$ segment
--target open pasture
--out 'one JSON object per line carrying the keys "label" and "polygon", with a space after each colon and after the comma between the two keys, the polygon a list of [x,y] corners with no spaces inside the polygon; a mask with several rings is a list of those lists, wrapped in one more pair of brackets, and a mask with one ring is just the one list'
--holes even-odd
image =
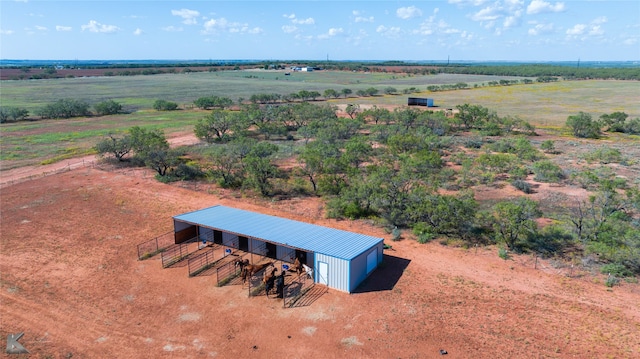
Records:
{"label": "open pasture", "polygon": [[[567,117],[582,111],[592,114],[596,118],[602,114],[623,111],[633,118],[640,117],[640,82],[591,80],[490,87],[483,87],[487,82],[513,78],[486,76],[446,74],[430,75],[405,75],[390,73],[365,73],[332,71],[292,72],[287,77],[283,71],[245,70],[154,75],[150,76],[84,77],[49,80],[19,81],[2,81],[2,106],[14,106],[28,109],[32,117],[39,108],[63,98],[81,99],[91,104],[110,99],[120,102],[127,113],[111,116],[1,124],[0,129],[0,164],[3,170],[45,162],[50,162],[88,153],[98,140],[109,133],[121,133],[134,126],[162,129],[167,133],[192,133],[194,124],[208,113],[192,107],[193,100],[205,96],[229,97],[234,100],[250,98],[254,94],[267,93],[292,94],[302,90],[323,92],[327,89],[341,90],[346,87],[354,91],[373,87],[379,90],[379,96],[330,99],[329,103],[339,105],[350,103],[369,105],[405,106],[408,96],[433,97],[438,108],[452,108],[465,103],[481,105],[495,111],[501,116],[517,116],[537,126],[563,127]],[[426,88],[432,85],[453,84],[465,81],[471,88],[478,83],[478,88],[452,91],[428,92]],[[151,109],[156,99],[175,101],[181,105],[181,111],[159,112]],[[385,87],[393,87],[400,91],[413,87],[422,92],[409,94],[383,95]]]}

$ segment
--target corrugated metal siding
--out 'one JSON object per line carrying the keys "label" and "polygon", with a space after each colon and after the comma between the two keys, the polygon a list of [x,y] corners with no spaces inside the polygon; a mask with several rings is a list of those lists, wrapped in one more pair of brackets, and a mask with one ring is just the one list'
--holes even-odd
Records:
{"label": "corrugated metal siding", "polygon": [[382,262],[383,256],[383,244],[381,243],[373,248],[364,252],[360,255],[351,261],[350,282],[350,287],[349,292],[353,291],[372,273],[367,273],[367,257],[372,251],[377,251],[377,255],[376,268]]}
{"label": "corrugated metal siding", "polygon": [[174,220],[197,224],[224,231],[243,235],[309,251],[325,254],[332,257],[349,260],[359,255],[363,252],[382,242],[382,238],[373,237],[365,235],[278,217],[238,209],[224,206],[214,206],[208,208],[175,216]]}
{"label": "corrugated metal siding", "polygon": [[201,241],[204,240],[208,241],[209,242],[213,242],[214,238],[213,230],[208,228],[202,227],[198,227],[199,236]]}
{"label": "corrugated metal siding", "polygon": [[276,251],[277,259],[282,260],[286,262],[293,263],[295,260],[295,250],[290,248],[279,246],[277,246]]}
{"label": "corrugated metal siding", "polygon": [[266,255],[267,249],[264,244],[264,242],[254,239],[250,239],[250,241],[249,248],[251,253],[258,254],[264,256]]}
{"label": "corrugated metal siding", "polygon": [[223,241],[223,245],[234,248],[238,248],[239,246],[238,236],[234,234],[224,232],[222,233]]}
{"label": "corrugated metal siding", "polygon": [[193,225],[192,223],[185,223],[174,219],[174,232],[179,232]]}
{"label": "corrugated metal siding", "polygon": [[318,277],[319,273],[318,268],[318,262],[324,262],[328,264],[328,272],[327,285],[332,288],[346,292],[350,292],[349,261],[342,259],[329,256],[318,253],[316,253],[316,261],[314,265],[314,276],[316,282],[321,282]]}

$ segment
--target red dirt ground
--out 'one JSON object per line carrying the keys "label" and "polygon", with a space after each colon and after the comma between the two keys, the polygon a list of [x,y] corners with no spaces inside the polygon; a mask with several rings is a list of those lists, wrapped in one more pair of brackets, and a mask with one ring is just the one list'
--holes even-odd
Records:
{"label": "red dirt ground", "polygon": [[366,222],[324,220],[322,203],[316,199],[272,202],[243,196],[213,188],[187,188],[159,183],[145,170],[104,171],[98,168],[84,167],[53,175],[5,185],[1,188],[0,293],[0,335],[25,332],[20,342],[30,351],[31,355],[6,355],[11,358],[344,358],[439,358],[439,349],[447,350],[449,358],[637,358],[640,354],[640,285],[624,282],[612,289],[605,287],[603,277],[538,259],[537,266],[531,256],[514,256],[512,260],[501,260],[494,247],[465,250],[443,246],[434,242],[422,246],[410,238],[391,243],[394,249],[385,252],[385,261],[354,295],[331,290],[309,300],[306,306],[284,309],[281,301],[264,297],[250,298],[239,286],[215,287],[211,276],[188,278],[186,267],[162,269],[158,256],[139,262],[135,245],[173,229],[171,216],[213,205],[221,204],[388,238],[388,234]]}

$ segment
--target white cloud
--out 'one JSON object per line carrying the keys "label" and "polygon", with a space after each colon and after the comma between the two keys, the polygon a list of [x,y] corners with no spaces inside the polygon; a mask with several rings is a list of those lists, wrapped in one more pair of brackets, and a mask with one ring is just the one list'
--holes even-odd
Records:
{"label": "white cloud", "polygon": [[517,11],[514,15],[505,17],[505,19],[503,23],[503,28],[507,29],[512,28],[519,25],[520,23],[521,13]]}
{"label": "white cloud", "polygon": [[263,32],[263,29],[256,27],[251,28],[247,23],[230,22],[224,18],[220,18],[218,19],[211,19],[205,22],[203,31],[201,32],[204,34],[211,34],[221,32],[237,33],[258,34]]}
{"label": "white cloud", "polygon": [[471,19],[475,21],[494,21],[502,16],[499,12],[499,8],[492,6],[490,6],[482,9],[473,15],[472,15]]}
{"label": "white cloud", "polygon": [[292,25],[283,25],[282,28],[283,32],[288,33],[293,33],[297,31],[299,29],[296,26]]}
{"label": "white cloud", "polygon": [[64,32],[72,31],[72,27],[66,26],[57,25],[55,28],[57,30],[55,31]]}
{"label": "white cloud", "polygon": [[39,26],[37,25],[35,26],[36,30],[42,31],[46,31],[49,30],[45,27],[43,26]]}
{"label": "white cloud", "polygon": [[622,42],[624,46],[625,45],[634,45],[638,43],[638,39],[634,38],[628,38]]}
{"label": "white cloud", "polygon": [[367,17],[361,17],[359,16],[355,18],[355,22],[357,23],[370,22],[374,22],[374,18],[373,16]]}
{"label": "white cloud", "polygon": [[595,36],[598,35],[603,35],[604,33],[600,25],[594,25],[596,26],[592,26],[589,32],[589,35]]}
{"label": "white cloud", "polygon": [[529,28],[528,33],[529,35],[534,36],[535,36],[552,32],[554,27],[553,24],[549,23],[550,24],[535,24],[535,26],[531,28]]}
{"label": "white cloud", "polygon": [[120,30],[120,28],[114,25],[109,25],[101,24],[98,22],[94,20],[90,20],[88,24],[84,25],[81,26],[82,31],[83,31],[87,30],[91,32],[104,33],[114,33]]}
{"label": "white cloud", "polygon": [[566,31],[566,34],[570,36],[576,36],[584,34],[587,27],[585,24],[576,24],[571,28]]}
{"label": "white cloud", "polygon": [[376,32],[386,37],[395,38],[397,38],[401,31],[402,30],[398,27],[388,27],[381,25],[376,28]]}
{"label": "white cloud", "polygon": [[469,5],[476,6],[480,6],[489,1],[487,0],[448,0],[448,3],[452,4]]}
{"label": "white cloud", "polygon": [[5,35],[10,35],[14,33],[14,31],[12,30],[8,30],[0,29],[0,34]]}
{"label": "white cloud", "polygon": [[136,28],[136,30],[134,30],[133,35],[139,36],[140,35],[144,34],[143,30],[139,29],[141,28]]}
{"label": "white cloud", "polygon": [[422,16],[422,12],[421,10],[414,6],[409,6],[411,7],[402,7],[397,9],[396,12],[397,17],[401,18],[402,19],[408,19]]}
{"label": "white cloud", "polygon": [[359,11],[357,10],[355,10],[351,12],[355,17],[354,21],[357,23],[372,22],[374,22],[374,17],[372,16],[367,17]]}
{"label": "white cloud", "polygon": [[327,33],[319,35],[318,38],[319,39],[327,39],[333,37],[340,34],[344,32],[345,31],[341,28],[330,28]]}
{"label": "white cloud", "polygon": [[602,36],[605,32],[601,25],[608,21],[606,17],[602,16],[595,19],[590,22],[590,24],[577,24],[572,27],[565,32],[568,37],[576,37],[584,35],[593,36]]}
{"label": "white cloud", "polygon": [[292,23],[297,24],[309,25],[313,25],[315,22],[313,18],[301,19],[300,19],[294,18],[296,19],[292,19]]}
{"label": "white cloud", "polygon": [[183,31],[183,29],[182,27],[168,26],[166,27],[164,27],[163,30],[169,32],[179,32]]}
{"label": "white cloud", "polygon": [[557,2],[554,4],[541,0],[534,0],[527,6],[527,14],[532,14],[530,15],[541,13],[557,12],[561,12],[565,10],[565,4],[562,2]]}
{"label": "white cloud", "polygon": [[176,10],[171,10],[172,15],[181,17],[183,23],[189,25],[193,25],[197,24],[197,19],[200,15],[199,11],[187,9],[182,8],[184,9]]}
{"label": "white cloud", "polygon": [[595,24],[602,24],[608,22],[608,20],[606,16],[602,16],[595,19],[590,23]]}
{"label": "white cloud", "polygon": [[312,17],[305,19],[298,19],[294,13],[290,14],[285,14],[282,16],[290,20],[293,24],[304,25],[312,25],[316,22],[315,21]]}

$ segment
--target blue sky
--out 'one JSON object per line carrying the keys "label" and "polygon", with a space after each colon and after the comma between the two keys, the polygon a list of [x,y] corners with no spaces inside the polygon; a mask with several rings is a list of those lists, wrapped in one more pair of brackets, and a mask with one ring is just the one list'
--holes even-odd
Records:
{"label": "blue sky", "polygon": [[515,61],[605,61],[640,60],[640,1],[465,0],[417,1],[304,1],[215,1],[112,1],[0,0],[0,59],[97,60],[140,59],[200,60],[217,59],[274,60],[402,60],[433,60],[480,61],[496,60]]}

